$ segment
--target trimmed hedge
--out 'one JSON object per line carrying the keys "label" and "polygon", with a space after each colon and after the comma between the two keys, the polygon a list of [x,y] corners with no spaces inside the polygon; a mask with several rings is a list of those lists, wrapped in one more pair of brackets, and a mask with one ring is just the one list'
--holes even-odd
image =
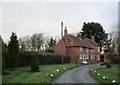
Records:
{"label": "trimmed hedge", "polygon": [[[30,66],[31,63],[31,59],[34,55],[34,53],[37,57],[38,61],[40,65],[53,64],[61,64],[62,62],[61,61],[62,57],[61,59],[62,56],[54,53],[44,52],[22,52],[24,51],[20,52],[19,57],[19,61],[18,66]],[[70,57],[68,56],[63,56],[64,58],[64,63],[70,63]]]}

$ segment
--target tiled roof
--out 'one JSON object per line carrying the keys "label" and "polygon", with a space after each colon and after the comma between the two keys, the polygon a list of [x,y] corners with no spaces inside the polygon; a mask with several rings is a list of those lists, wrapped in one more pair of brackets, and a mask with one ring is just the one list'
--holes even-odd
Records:
{"label": "tiled roof", "polygon": [[84,39],[76,37],[77,36],[69,35],[74,42],[75,44],[76,42],[76,46],[84,47],[89,48],[93,48],[93,46]]}
{"label": "tiled roof", "polygon": [[98,44],[94,41],[92,39],[86,38],[87,41],[93,46],[99,46],[99,44]]}

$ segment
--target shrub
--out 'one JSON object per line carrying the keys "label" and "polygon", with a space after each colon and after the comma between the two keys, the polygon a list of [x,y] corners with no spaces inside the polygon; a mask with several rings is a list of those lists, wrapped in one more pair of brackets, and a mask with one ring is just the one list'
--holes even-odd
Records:
{"label": "shrub", "polygon": [[106,65],[107,68],[111,68],[111,64],[110,60],[107,60],[107,61],[100,64],[100,66],[105,65]]}
{"label": "shrub", "polygon": [[33,58],[32,56],[31,65],[31,71],[34,72],[38,72],[39,70],[39,63],[37,59],[37,56],[34,54]]}
{"label": "shrub", "polygon": [[107,68],[111,68],[111,62],[109,60],[105,62]]}

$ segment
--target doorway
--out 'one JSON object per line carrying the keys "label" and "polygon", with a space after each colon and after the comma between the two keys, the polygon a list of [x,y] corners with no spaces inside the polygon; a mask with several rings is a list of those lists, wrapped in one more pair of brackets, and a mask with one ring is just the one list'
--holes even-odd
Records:
{"label": "doorway", "polygon": [[101,55],[100,58],[100,62],[104,62],[104,55]]}

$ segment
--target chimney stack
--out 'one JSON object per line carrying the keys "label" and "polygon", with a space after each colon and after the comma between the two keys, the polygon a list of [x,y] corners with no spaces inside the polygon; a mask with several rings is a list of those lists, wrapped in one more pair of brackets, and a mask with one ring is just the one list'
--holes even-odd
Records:
{"label": "chimney stack", "polygon": [[94,42],[95,40],[94,36],[93,35],[91,38]]}
{"label": "chimney stack", "polygon": [[68,33],[67,30],[67,27],[65,27],[64,34],[65,37]]}
{"label": "chimney stack", "polygon": [[77,36],[80,40],[81,38],[81,34],[79,33],[78,32]]}

